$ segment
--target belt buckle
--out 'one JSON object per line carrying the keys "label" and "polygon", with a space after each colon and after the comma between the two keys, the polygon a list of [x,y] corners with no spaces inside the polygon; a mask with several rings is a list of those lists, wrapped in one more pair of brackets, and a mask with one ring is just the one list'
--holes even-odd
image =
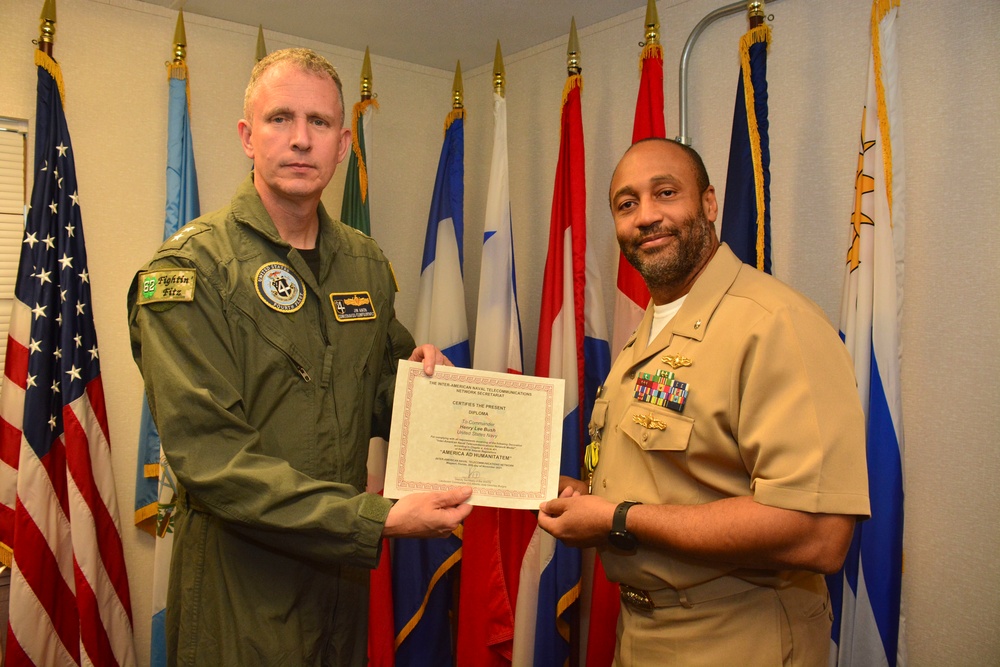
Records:
{"label": "belt buckle", "polygon": [[644,590],[637,589],[624,584],[620,584],[620,596],[622,600],[638,609],[646,611],[652,611],[655,606],[648,592]]}

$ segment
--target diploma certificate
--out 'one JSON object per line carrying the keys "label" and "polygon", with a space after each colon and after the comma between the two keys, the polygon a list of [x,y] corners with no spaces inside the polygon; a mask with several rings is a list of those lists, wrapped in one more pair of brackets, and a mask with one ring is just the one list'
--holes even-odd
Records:
{"label": "diploma certificate", "polygon": [[557,496],[560,461],[564,399],[564,380],[471,370],[437,365],[433,377],[424,375],[421,363],[401,361],[398,368],[388,452],[384,496],[395,499],[413,493],[469,486],[474,489],[470,504],[504,508],[537,509],[541,502]]}

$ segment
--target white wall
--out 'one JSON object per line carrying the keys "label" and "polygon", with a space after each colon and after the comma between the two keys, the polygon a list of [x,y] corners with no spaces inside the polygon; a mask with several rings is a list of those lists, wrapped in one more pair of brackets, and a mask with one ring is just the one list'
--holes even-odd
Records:
{"label": "white wall", "polygon": [[[906,442],[905,609],[911,665],[996,664],[1000,659],[1000,570],[992,558],[1000,550],[997,436],[1000,363],[994,332],[1000,328],[1000,271],[995,258],[1000,176],[1000,69],[1000,4],[993,0],[903,0],[898,24],[907,174],[906,274],[903,316],[903,402]],[[55,56],[62,63],[87,236],[122,521],[140,660],[147,657],[152,539],[131,526],[141,381],[130,357],[123,299],[133,272],[156,248],[162,235],[167,92],[163,63],[169,59],[176,14],[132,0],[60,0]],[[780,0],[768,4],[774,34],[768,63],[775,274],[815,299],[837,321],[868,54],[868,0]],[[372,232],[393,261],[401,287],[398,310],[403,323],[413,324],[422,241],[453,74],[372,55],[379,111],[371,172]],[[541,284],[555,170],[566,37],[506,56],[512,211],[527,367],[533,370]],[[589,237],[602,256],[606,306],[611,311],[617,251],[605,197],[611,171],[630,141],[644,8],[580,30],[584,72],[583,109],[587,158]],[[195,150],[204,212],[223,205],[249,166],[236,139],[235,126],[255,49],[256,28],[186,14]],[[724,184],[737,71],[736,44],[746,25],[738,15],[717,21],[704,33],[692,53],[688,131],[721,194]],[[466,290],[469,318],[474,319],[492,131],[491,64],[466,63]],[[0,0],[0,115],[32,119],[35,81],[31,40],[37,37],[40,2]],[[668,137],[678,134],[677,66],[684,42],[694,25],[722,0],[660,0],[659,11],[664,33]],[[348,105],[356,101],[362,53],[267,32],[268,50],[299,44],[315,48],[336,63],[343,77]],[[342,172],[327,193],[328,208],[339,213]],[[504,39],[523,17],[483,39]]]}

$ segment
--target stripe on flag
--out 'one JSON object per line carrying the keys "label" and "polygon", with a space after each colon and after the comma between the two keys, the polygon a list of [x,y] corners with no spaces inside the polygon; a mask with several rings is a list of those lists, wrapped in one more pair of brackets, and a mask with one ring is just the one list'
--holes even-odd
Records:
{"label": "stripe on flag", "polygon": [[904,212],[903,207],[904,182],[895,22],[899,0],[873,0],[871,24],[871,54],[868,67],[868,85],[862,125],[850,243],[845,272],[840,331],[854,360],[859,391],[867,422],[867,457],[872,518],[858,525],[842,572],[828,578],[835,611],[832,660],[841,665],[901,665],[905,663],[905,635],[900,603],[902,573],[903,485],[903,439],[900,382],[900,353],[899,316],[902,300]]}

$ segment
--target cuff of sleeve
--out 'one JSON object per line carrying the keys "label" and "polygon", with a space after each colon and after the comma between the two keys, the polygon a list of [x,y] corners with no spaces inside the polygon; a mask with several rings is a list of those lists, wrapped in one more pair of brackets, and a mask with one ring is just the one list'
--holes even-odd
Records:
{"label": "cuff of sleeve", "polygon": [[754,500],[764,505],[812,513],[852,515],[865,519],[870,517],[870,505],[868,496],[864,494],[848,493],[818,493],[770,485],[758,479],[754,489]]}
{"label": "cuff of sleeve", "polygon": [[379,545],[383,528],[393,501],[376,494],[370,493],[363,493],[358,513],[359,516],[372,522],[371,526],[373,534],[365,536],[365,543],[372,545]]}

